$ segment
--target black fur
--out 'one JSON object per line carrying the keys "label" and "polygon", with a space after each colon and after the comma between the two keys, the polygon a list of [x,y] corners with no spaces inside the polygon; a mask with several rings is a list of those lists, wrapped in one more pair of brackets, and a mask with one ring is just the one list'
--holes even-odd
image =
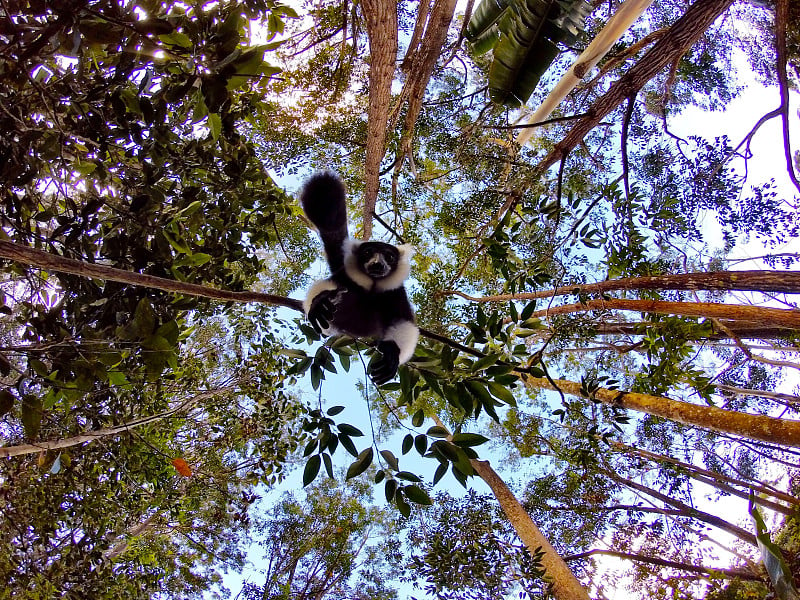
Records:
{"label": "black fur", "polygon": [[306,215],[319,231],[332,272],[336,271],[343,267],[343,243],[348,237],[345,190],[344,185],[338,177],[331,173],[324,172],[314,175],[304,186],[300,195],[300,202]]}
{"label": "black fur", "polygon": [[314,175],[306,184],[300,195],[300,201],[307,216],[318,229],[324,245],[331,273],[328,279],[316,283],[310,292],[305,304],[309,321],[316,331],[328,333],[343,333],[356,337],[369,337],[378,340],[377,348],[382,357],[370,365],[370,376],[379,386],[395,377],[399,365],[408,360],[413,353],[418,333],[414,320],[414,313],[402,282],[408,276],[410,247],[399,247],[382,242],[359,242],[348,238],[344,185],[331,172]]}

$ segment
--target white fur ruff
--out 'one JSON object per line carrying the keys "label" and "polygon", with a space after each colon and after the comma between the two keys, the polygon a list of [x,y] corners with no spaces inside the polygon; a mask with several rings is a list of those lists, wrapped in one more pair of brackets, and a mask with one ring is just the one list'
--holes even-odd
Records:
{"label": "white fur ruff", "polygon": [[388,291],[401,287],[410,274],[410,259],[414,252],[413,246],[406,244],[396,246],[400,254],[397,269],[385,279],[374,280],[366,274],[359,268],[356,258],[356,250],[363,242],[349,238],[344,243],[344,266],[347,276],[360,287],[367,291]]}
{"label": "white fur ruff", "polygon": [[400,352],[399,360],[400,364],[407,362],[412,357],[418,341],[419,335],[419,328],[412,322],[408,321],[404,321],[387,329],[384,340],[394,341],[399,348]]}

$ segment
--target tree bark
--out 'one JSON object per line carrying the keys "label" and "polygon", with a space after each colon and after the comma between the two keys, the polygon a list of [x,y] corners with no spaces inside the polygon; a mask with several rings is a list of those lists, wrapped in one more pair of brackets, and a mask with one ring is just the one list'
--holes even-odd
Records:
{"label": "tree bark", "polygon": [[765,578],[757,574],[740,569],[717,568],[692,565],[639,554],[634,554],[610,550],[594,549],[589,551],[564,557],[564,561],[570,561],[588,558],[594,555],[600,555],[611,556],[628,560],[646,563],[715,577],[722,576],[729,579],[737,579],[767,583]]}
{"label": "tree bark", "polygon": [[532,554],[538,547],[543,551],[542,563],[546,572],[546,579],[553,583],[553,596],[558,600],[589,600],[588,594],[563,560],[532,520],[530,516],[505,483],[493,469],[488,461],[471,460],[471,464],[478,475],[487,483],[519,537]]}
{"label": "tree bark", "polygon": [[698,302],[676,302],[649,300],[605,299],[601,300],[591,300],[584,303],[564,305],[553,307],[532,313],[532,317],[542,318],[562,314],[567,314],[599,310],[619,310],[709,318],[724,319],[764,326],[777,326],[792,330],[800,329],[800,310],[792,309],[781,309],[744,305],[738,305]]}
{"label": "tree bark", "polygon": [[[594,398],[603,403],[662,417],[677,422],[710,430],[786,446],[800,447],[800,421],[790,420],[726,410],[711,406],[701,406],[664,397],[653,396],[645,394],[600,388],[595,393]],[[582,396],[580,383],[554,378],[555,387],[548,379],[524,376],[525,384],[540,389],[554,390],[578,397]]]}
{"label": "tree bark", "polygon": [[363,213],[363,239],[370,239],[372,232],[372,216],[375,209],[379,188],[380,164],[384,156],[387,136],[387,126],[391,97],[391,87],[395,71],[395,65],[398,48],[397,7],[395,0],[362,0],[362,11],[365,18],[370,50],[369,96],[365,169],[365,193]]}
{"label": "tree bark", "polygon": [[701,511],[685,503],[652,489],[645,485],[621,477],[611,472],[607,472],[608,476],[613,480],[632,489],[662,501],[665,504],[683,511],[685,517],[694,519],[711,525],[729,533],[742,540],[754,546],[757,546],[756,536],[748,531],[729,522],[715,515]]}
{"label": "tree bark", "polygon": [[589,110],[590,116],[581,119],[537,166],[538,172],[543,172],[558,161],[581,142],[586,135],[607,115],[622,102],[637,92],[663,68],[679,59],[702,35],[720,15],[728,9],[733,0],[697,0],[657,43],[601,97],[593,103]]}
{"label": "tree bark", "polygon": [[[753,326],[746,323],[738,323],[722,320],[728,332],[716,331],[704,339],[719,340],[731,339],[731,334],[735,335],[737,339],[774,339],[786,337],[787,332],[784,328],[767,326]],[[607,322],[598,324],[595,332],[600,335],[642,335],[641,327],[649,324],[642,322],[621,323]]]}
{"label": "tree bark", "polygon": [[[620,442],[612,441],[611,446],[619,451],[636,455],[657,463],[662,462],[673,464],[689,472],[701,474],[708,478],[712,478],[719,481],[750,488],[759,494],[776,498],[800,508],[800,499],[774,489],[764,487],[757,483],[738,479],[691,464],[687,463],[666,455],[653,453],[643,449],[630,446]],[[762,498],[756,497],[754,501],[758,502]]]}
{"label": "tree bark", "polygon": [[408,108],[404,122],[403,131],[398,157],[401,162],[410,149],[415,124],[421,110],[424,94],[437,60],[441,54],[454,13],[457,0],[435,0],[419,51],[413,58],[408,81],[405,83],[408,88]]}
{"label": "tree bark", "polygon": [[800,294],[800,271],[777,271],[752,270],[738,271],[702,272],[616,279],[593,283],[568,285],[549,290],[529,293],[507,294],[478,297],[473,297],[452,289],[443,293],[457,295],[474,302],[497,302],[513,300],[529,300],[582,293],[587,294],[615,291],[642,290],[740,291],[747,291]]}
{"label": "tree bark", "polygon": [[86,262],[56,255],[52,253],[7,241],[0,240],[0,258],[4,258],[50,271],[146,287],[168,292],[223,301],[246,302],[254,302],[284,306],[302,312],[302,301],[275,295],[248,291],[236,292],[221,290],[202,285],[178,281]]}
{"label": "tree bark", "polygon": [[117,426],[88,431],[78,435],[66,438],[12,446],[0,447],[0,458],[4,458],[37,453],[43,451],[61,449],[92,442],[98,439],[122,434],[141,426],[157,422],[161,420],[189,410],[201,400],[205,398],[214,396],[227,390],[218,389],[200,393],[170,410],[150,416],[140,418]]}

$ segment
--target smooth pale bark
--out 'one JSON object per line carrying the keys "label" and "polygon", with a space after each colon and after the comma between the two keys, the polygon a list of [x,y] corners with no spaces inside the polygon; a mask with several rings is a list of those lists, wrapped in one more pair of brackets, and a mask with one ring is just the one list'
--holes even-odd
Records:
{"label": "smooth pale bark", "polygon": [[16,243],[0,240],[0,257],[45,270],[71,274],[83,277],[111,281],[162,290],[168,292],[223,301],[250,302],[278,305],[302,311],[302,301],[275,295],[247,291],[237,292],[216,289],[206,286],[184,282],[138,273],[64,257]]}
{"label": "smooth pale bark", "polygon": [[543,551],[542,564],[546,571],[546,579],[553,585],[553,594],[557,600],[589,600],[589,595],[560,556],[532,520],[527,512],[502,479],[494,470],[488,461],[471,460],[471,464],[476,472],[489,486],[520,539],[532,553],[539,547]]}
{"label": "smooth pale bark", "polygon": [[742,271],[701,272],[615,279],[595,283],[567,285],[553,289],[536,292],[473,297],[456,290],[451,290],[443,293],[457,295],[473,302],[500,302],[512,300],[529,300],[582,293],[587,294],[615,291],[640,290],[734,291],[750,291],[780,293],[800,293],[800,271],[777,271],[752,270]]}
{"label": "smooth pale bark", "polygon": [[[534,124],[546,120],[563,99],[578,85],[586,74],[599,62],[639,16],[649,7],[653,0],[626,0],[616,11],[604,27],[594,38],[537,109],[527,120],[527,124]],[[520,132],[517,137],[516,142],[521,146],[528,142],[533,133],[533,129],[528,129]]]}
{"label": "smooth pale bark", "polygon": [[739,305],[698,302],[676,302],[649,300],[603,299],[558,306],[535,312],[530,316],[538,318],[597,310],[619,310],[709,318],[723,319],[765,326],[777,326],[792,330],[800,328],[800,310],[792,309],[779,309],[746,305]]}
{"label": "smooth pale bark", "polygon": [[391,98],[391,87],[395,71],[395,65],[398,48],[397,5],[396,0],[362,0],[362,11],[365,18],[370,50],[369,95],[365,168],[365,195],[363,213],[363,239],[370,239],[372,232],[372,221],[379,189],[380,164],[384,156],[387,136],[387,127]]}
{"label": "smooth pale bark", "polygon": [[677,60],[693,45],[721,14],[729,8],[733,0],[697,0],[670,28],[667,34],[661,39],[602,96],[592,104],[588,111],[590,116],[581,119],[537,166],[538,172],[543,172],[558,161],[581,142],[586,135],[606,116],[621,103],[635,94],[660,71],[666,66]]}
{"label": "smooth pale bark", "polygon": [[[785,446],[800,447],[800,421],[782,419],[761,415],[755,415],[722,409],[712,406],[703,406],[646,394],[599,388],[595,393],[596,400],[604,403],[642,412],[686,424],[706,429]],[[566,394],[581,397],[581,383],[553,378],[554,386],[548,379],[524,376],[525,383],[530,387],[560,391]]]}

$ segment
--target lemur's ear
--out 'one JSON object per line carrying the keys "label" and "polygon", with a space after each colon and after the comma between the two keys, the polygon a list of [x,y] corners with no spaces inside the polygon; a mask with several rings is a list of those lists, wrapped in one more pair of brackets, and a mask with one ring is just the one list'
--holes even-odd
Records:
{"label": "lemur's ear", "polygon": [[410,260],[413,256],[415,252],[415,248],[410,244],[404,244],[396,246],[400,254],[400,259],[406,261]]}

